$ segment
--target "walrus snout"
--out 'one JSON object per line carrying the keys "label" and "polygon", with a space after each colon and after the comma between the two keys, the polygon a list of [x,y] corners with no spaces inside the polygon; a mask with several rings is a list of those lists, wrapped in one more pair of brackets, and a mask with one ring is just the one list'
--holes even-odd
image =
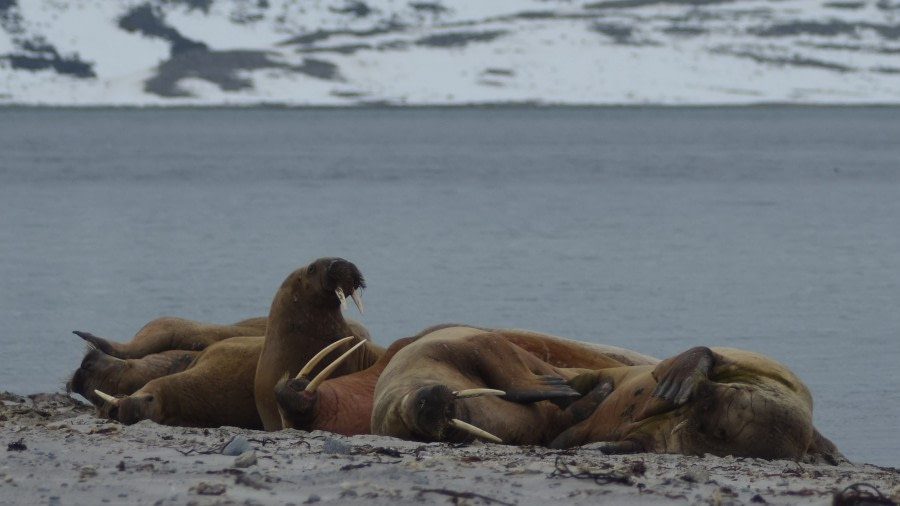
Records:
{"label": "walrus snout", "polygon": [[362,274],[355,264],[339,257],[331,260],[326,269],[325,278],[325,285],[327,289],[331,291],[341,289],[348,294],[365,288],[366,284]]}
{"label": "walrus snout", "polygon": [[450,421],[456,417],[456,398],[450,388],[441,384],[435,384],[422,387],[415,391],[409,399],[408,409],[412,410],[413,431],[418,433],[427,438],[435,440],[444,440],[447,431],[451,426]]}
{"label": "walrus snout", "polygon": [[286,378],[281,380],[276,384],[274,392],[279,411],[282,417],[283,428],[306,429],[315,418],[316,409],[318,400],[318,391],[306,389],[310,382],[307,378]]}
{"label": "walrus snout", "polygon": [[122,423],[127,425],[131,425],[148,418],[153,419],[151,414],[155,399],[152,394],[145,394],[141,395],[133,395],[122,399],[117,406],[113,406],[110,410],[110,417],[116,419]]}

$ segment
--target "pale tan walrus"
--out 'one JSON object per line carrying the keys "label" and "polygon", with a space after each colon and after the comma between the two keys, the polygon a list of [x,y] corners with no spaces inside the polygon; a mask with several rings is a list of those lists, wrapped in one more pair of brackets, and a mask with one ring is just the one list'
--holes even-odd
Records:
{"label": "pale tan walrus", "polygon": [[603,369],[574,378],[571,383],[583,391],[594,385],[588,396],[569,407],[593,412],[587,418],[564,431],[550,445],[559,448],[605,441],[604,451],[611,453],[629,453],[638,452],[727,455],[773,459],[823,458],[827,462],[836,463],[845,459],[830,442],[815,430],[812,423],[812,397],[804,383],[782,364],[766,356],[740,349],[696,347],[655,365]]}

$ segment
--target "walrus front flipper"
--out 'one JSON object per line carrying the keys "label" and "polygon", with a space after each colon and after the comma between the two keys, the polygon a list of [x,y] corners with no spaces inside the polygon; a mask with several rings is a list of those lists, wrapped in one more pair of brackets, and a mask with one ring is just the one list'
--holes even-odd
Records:
{"label": "walrus front flipper", "polygon": [[93,347],[101,351],[106,354],[116,358],[127,358],[120,353],[114,346],[114,344],[107,340],[91,333],[75,330],[73,333],[83,339]]}
{"label": "walrus front flipper", "polygon": [[557,376],[547,375],[535,376],[534,385],[528,387],[510,388],[504,388],[505,394],[501,398],[508,401],[520,403],[529,403],[547,400],[559,400],[579,398],[581,394],[566,383],[564,379]]}
{"label": "walrus front flipper", "polygon": [[708,379],[710,373],[715,363],[715,355],[708,347],[696,347],[668,359],[660,363],[652,373],[658,384],[651,395],[672,402],[676,406],[682,406],[692,398],[694,391],[700,383]]}

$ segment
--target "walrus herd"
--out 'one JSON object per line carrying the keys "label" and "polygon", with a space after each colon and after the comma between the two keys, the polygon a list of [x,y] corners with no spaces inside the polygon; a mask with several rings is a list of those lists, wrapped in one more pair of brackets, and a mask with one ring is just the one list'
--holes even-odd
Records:
{"label": "walrus herd", "polygon": [[75,330],[90,348],[66,386],[96,406],[98,415],[130,425],[146,418],[160,424],[196,427],[233,426],[271,431],[283,429],[324,430],[346,435],[375,434],[424,441],[469,442],[478,440],[517,445],[545,445],[556,449],[598,442],[606,453],[654,452],[840,462],[846,460],[812,425],[812,397],[805,384],[783,365],[764,355],[732,348],[696,347],[662,361],[627,349],[572,340],[525,330],[442,323],[394,341],[387,349],[373,344],[363,324],[342,316],[349,299],[363,312],[360,292],[366,285],[358,266],[342,258],[320,258],[290,273],[276,292],[268,315],[220,325],[169,317],[152,320],[127,342],[116,342]]}

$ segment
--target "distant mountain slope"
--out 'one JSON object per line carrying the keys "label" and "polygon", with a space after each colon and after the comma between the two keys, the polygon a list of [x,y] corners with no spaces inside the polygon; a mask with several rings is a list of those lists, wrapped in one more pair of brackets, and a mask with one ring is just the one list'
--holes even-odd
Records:
{"label": "distant mountain slope", "polygon": [[233,104],[278,103],[297,105],[522,103],[573,104],[719,104],[767,102],[824,103],[900,103],[900,0],[607,0],[93,0],[0,0],[0,104]]}

